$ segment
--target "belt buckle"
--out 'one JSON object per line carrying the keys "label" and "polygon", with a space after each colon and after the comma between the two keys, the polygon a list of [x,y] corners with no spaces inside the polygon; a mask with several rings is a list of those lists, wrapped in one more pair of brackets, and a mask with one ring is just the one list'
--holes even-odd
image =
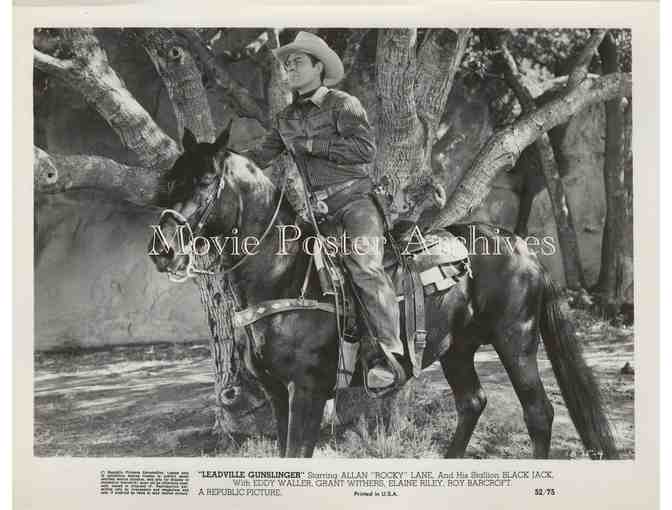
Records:
{"label": "belt buckle", "polygon": [[315,210],[318,214],[325,215],[327,214],[329,210],[327,204],[322,200],[317,200],[317,201],[314,206]]}
{"label": "belt buckle", "polygon": [[313,192],[313,196],[312,207],[315,213],[319,215],[324,216],[328,213],[329,209],[325,201],[329,196],[326,189]]}

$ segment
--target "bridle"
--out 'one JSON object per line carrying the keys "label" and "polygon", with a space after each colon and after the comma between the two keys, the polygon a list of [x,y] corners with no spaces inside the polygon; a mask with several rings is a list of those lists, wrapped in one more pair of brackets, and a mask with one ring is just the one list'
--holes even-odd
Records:
{"label": "bridle", "polygon": [[[205,269],[198,269],[195,264],[195,256],[193,246],[195,238],[201,233],[213,211],[215,206],[227,184],[233,190],[234,186],[221,173],[217,186],[209,195],[194,229],[192,229],[189,219],[174,209],[166,209],[162,211],[159,221],[159,225],[165,217],[171,217],[181,226],[186,227],[189,234],[189,241],[185,246],[185,255],[189,258],[183,277],[170,271],[168,275],[171,282],[180,283],[200,275],[225,275],[232,272],[248,260],[251,254],[247,252],[236,262],[230,267],[217,271],[212,270],[213,266],[219,262],[221,254]],[[282,183],[280,195],[271,218],[263,233],[258,239],[258,246],[262,243],[269,233],[276,221],[283,201],[287,183],[287,174],[285,173]],[[240,190],[236,193],[238,204],[235,221],[231,233],[235,235],[240,232],[241,222],[244,206]]]}

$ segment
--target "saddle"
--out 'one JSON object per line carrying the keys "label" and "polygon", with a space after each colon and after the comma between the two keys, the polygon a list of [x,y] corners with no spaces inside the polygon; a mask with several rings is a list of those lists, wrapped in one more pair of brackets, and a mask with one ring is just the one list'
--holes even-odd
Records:
{"label": "saddle", "polygon": [[[405,348],[404,353],[413,369],[413,376],[417,377],[421,370],[427,335],[425,307],[425,297],[445,293],[467,276],[471,277],[471,268],[467,249],[461,241],[447,230],[423,236],[418,230],[413,240],[395,238],[392,231],[388,231],[386,248],[384,258],[384,267],[395,289],[400,309],[401,331],[402,342]],[[359,337],[357,322],[350,317],[341,342],[341,357],[339,361],[336,388],[343,388],[363,384],[359,377],[353,377],[357,374]],[[337,277],[347,279],[347,271],[339,265],[341,274]],[[356,309],[353,302],[346,308]],[[353,301],[350,293],[345,299]]]}
{"label": "saddle", "polygon": [[[425,311],[425,296],[446,293],[467,275],[471,277],[471,269],[467,247],[448,230],[424,235],[414,223],[391,228],[388,215],[381,198],[374,192],[372,196],[386,223],[386,241],[383,265],[393,284],[400,309],[400,328],[405,357],[412,368],[412,376],[417,377],[421,370],[427,335]],[[360,319],[352,282],[339,256],[332,256],[323,250],[313,250],[313,255],[308,266],[300,296],[293,299],[268,300],[233,314],[233,325],[238,328],[244,328],[269,315],[300,309],[313,310],[318,309],[335,314],[339,332],[339,356],[336,389],[362,385],[369,391],[363,381],[364,377],[352,377],[359,372],[356,367],[363,367],[363,359],[359,356],[361,335]],[[317,274],[324,299],[309,299],[304,296],[312,271]],[[255,341],[252,347],[259,352],[262,347]]]}

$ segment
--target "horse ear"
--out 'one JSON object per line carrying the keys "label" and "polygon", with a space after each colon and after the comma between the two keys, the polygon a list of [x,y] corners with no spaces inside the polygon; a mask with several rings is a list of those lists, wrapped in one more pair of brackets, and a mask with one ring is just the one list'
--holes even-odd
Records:
{"label": "horse ear", "polygon": [[219,151],[221,149],[226,147],[228,143],[230,135],[233,119],[231,119],[223,131],[222,131],[213,144],[215,151]]}
{"label": "horse ear", "polygon": [[195,148],[198,143],[196,138],[194,134],[186,127],[183,134],[182,145],[185,152],[190,152]]}

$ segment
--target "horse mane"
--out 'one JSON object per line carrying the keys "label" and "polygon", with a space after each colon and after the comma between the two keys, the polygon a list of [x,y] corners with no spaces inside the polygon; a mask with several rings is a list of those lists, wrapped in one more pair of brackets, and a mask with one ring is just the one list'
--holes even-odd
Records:
{"label": "horse mane", "polygon": [[[250,193],[256,198],[264,198],[271,204],[276,204],[280,197],[280,188],[251,160],[243,154],[228,148],[219,152],[215,157],[224,160],[234,160],[227,166],[231,170],[230,175],[241,190]],[[282,211],[294,214],[294,209],[288,200],[286,192],[289,185],[285,184],[285,194],[281,208]]]}

